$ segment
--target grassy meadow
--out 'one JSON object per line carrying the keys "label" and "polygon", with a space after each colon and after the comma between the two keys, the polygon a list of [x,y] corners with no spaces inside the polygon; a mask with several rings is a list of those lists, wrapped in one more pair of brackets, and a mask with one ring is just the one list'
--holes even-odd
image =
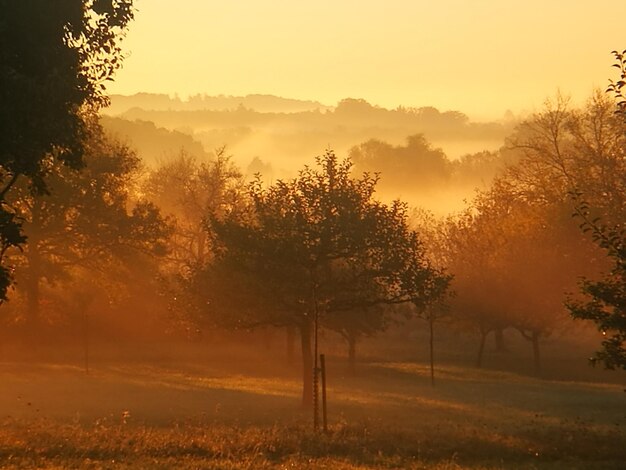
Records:
{"label": "grassy meadow", "polygon": [[79,362],[52,353],[35,361],[4,360],[0,365],[0,468],[145,468],[296,469],[303,468],[358,469],[362,468],[507,469],[618,469],[626,463],[626,396],[623,384],[534,378],[519,373],[476,369],[447,360],[437,367],[436,387],[431,386],[426,362],[384,360],[370,355],[359,365],[357,376],[346,375],[347,363],[339,356],[328,356],[329,433],[314,434],[311,428],[311,413],[300,406],[300,371],[298,365],[289,366],[281,355],[237,349],[215,350],[171,346],[158,353],[130,356],[100,351],[87,375]]}

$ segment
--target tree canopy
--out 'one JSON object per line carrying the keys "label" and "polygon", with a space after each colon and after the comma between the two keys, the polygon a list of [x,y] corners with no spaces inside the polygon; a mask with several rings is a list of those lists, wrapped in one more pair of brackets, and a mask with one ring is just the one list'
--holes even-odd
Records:
{"label": "tree canopy", "polygon": [[[626,140],[621,140],[613,154],[615,161],[610,169],[612,174],[611,184],[599,197],[583,188],[577,188],[572,194],[576,203],[575,215],[584,233],[590,233],[594,242],[607,254],[611,267],[601,280],[584,279],[580,286],[584,299],[569,299],[567,305],[573,318],[593,321],[603,336],[602,347],[591,359],[592,363],[600,362],[608,369],[620,368],[626,370],[626,180]],[[619,80],[610,83],[607,92],[613,93],[616,105],[615,115],[621,126],[622,137],[626,139],[626,103],[623,92],[626,82],[626,50],[621,52],[613,51],[616,59],[614,66],[620,70]]]}
{"label": "tree canopy", "polygon": [[[22,1],[0,0],[0,7],[0,107],[0,232],[1,256],[11,247],[22,245],[27,240],[22,232],[22,224],[6,196],[21,176],[26,177],[33,192],[42,193],[47,191],[45,178],[49,170],[49,156],[73,168],[80,168],[84,163],[82,158],[92,112],[107,102],[104,93],[106,80],[111,80],[114,72],[120,66],[121,54],[119,41],[133,15],[132,0],[63,0],[52,2],[44,0],[28,0]],[[0,257],[0,299],[6,299],[6,293],[11,281],[11,270]]]}
{"label": "tree canopy", "polygon": [[140,159],[125,146],[109,140],[98,127],[91,130],[89,139],[85,143],[84,159],[86,166],[78,172],[57,161],[51,160],[46,178],[49,195],[34,194],[22,180],[12,191],[10,202],[24,222],[23,228],[29,242],[21,252],[12,253],[10,260],[16,267],[17,290],[25,295],[28,307],[26,316],[29,324],[35,327],[38,322],[42,283],[51,286],[68,284],[72,279],[90,273],[90,277],[105,277],[109,285],[119,285],[132,264],[139,264],[139,255],[162,256],[167,254],[171,223],[162,217],[158,208],[147,201],[137,199],[135,190],[140,170]]}
{"label": "tree canopy", "polygon": [[292,181],[279,181],[266,189],[258,179],[249,186],[249,204],[248,209],[209,217],[209,226],[214,236],[218,255],[215,263],[197,273],[194,281],[207,287],[195,289],[204,293],[201,302],[211,314],[240,327],[251,327],[266,324],[278,326],[292,326],[300,330],[303,350],[304,382],[303,399],[310,400],[312,363],[311,340],[316,325],[339,329],[355,328],[365,333],[385,326],[384,311],[374,309],[378,304],[410,302],[426,304],[441,294],[440,284],[434,281],[441,275],[427,261],[417,235],[408,228],[405,204],[398,202],[387,205],[373,199],[376,178],[366,174],[359,178],[352,177],[350,160],[341,161],[329,150],[325,155],[317,159],[317,168],[307,167]]}

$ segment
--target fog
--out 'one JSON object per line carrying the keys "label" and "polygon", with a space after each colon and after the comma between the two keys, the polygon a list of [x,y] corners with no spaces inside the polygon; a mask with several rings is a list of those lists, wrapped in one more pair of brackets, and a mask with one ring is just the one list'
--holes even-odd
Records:
{"label": "fog", "polygon": [[[131,96],[113,96],[111,106],[105,110],[104,126],[111,135],[128,142],[141,156],[146,165],[152,166],[174,156],[182,150],[202,159],[217,149],[224,148],[246,177],[251,178],[258,170],[252,162],[261,162],[265,182],[293,178],[304,165],[313,165],[316,157],[329,148],[342,156],[349,156],[352,148],[374,139],[396,146],[403,146],[409,136],[423,134],[432,147],[442,150],[448,160],[457,161],[465,156],[486,151],[496,152],[503,146],[505,137],[517,121],[512,114],[497,122],[472,122],[459,111],[440,111],[431,107],[413,109],[400,107],[394,110],[377,107],[358,99],[345,99],[333,107],[314,102],[259,95],[214,97],[199,95],[186,100],[144,93]],[[381,176],[381,185],[377,190],[381,198],[388,201],[399,197],[413,205],[427,207],[440,215],[462,209],[476,188],[484,189],[494,175],[492,169],[485,169],[485,175],[473,175],[466,180],[458,174],[454,182],[442,181],[437,186],[416,184],[397,190],[384,172]],[[367,171],[379,172],[382,168],[372,167]]]}
{"label": "fog", "polygon": [[[0,463],[0,468],[435,468],[621,468],[625,459],[626,326],[624,322],[626,251],[626,51],[612,50],[599,90],[589,85],[602,54],[589,52],[619,35],[619,6],[485,5],[356,2],[272,5],[252,0],[231,4],[99,0],[75,2],[2,2],[0,21]],[[554,89],[573,86],[574,97]]]}

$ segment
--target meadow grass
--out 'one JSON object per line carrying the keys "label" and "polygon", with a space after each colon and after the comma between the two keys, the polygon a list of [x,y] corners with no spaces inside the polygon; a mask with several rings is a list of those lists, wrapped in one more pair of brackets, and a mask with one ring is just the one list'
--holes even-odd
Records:
{"label": "meadow grass", "polygon": [[613,384],[540,380],[510,373],[445,365],[438,368],[436,386],[431,388],[427,366],[418,363],[373,361],[362,366],[357,377],[343,374],[344,364],[334,357],[329,359],[329,433],[313,433],[309,411],[301,409],[298,369],[257,364],[254,356],[236,357],[238,369],[219,361],[178,362],[112,361],[100,363],[89,376],[70,364],[0,363],[0,468],[252,468],[325,468],[334,469],[391,468],[477,469],[514,468],[580,469],[623,468],[626,460],[626,414],[624,386]]}

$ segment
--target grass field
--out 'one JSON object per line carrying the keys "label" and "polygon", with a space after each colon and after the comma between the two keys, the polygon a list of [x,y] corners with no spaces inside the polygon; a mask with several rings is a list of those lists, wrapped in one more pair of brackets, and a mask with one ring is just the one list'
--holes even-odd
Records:
{"label": "grass field", "polygon": [[68,361],[0,362],[0,468],[285,468],[318,468],[339,469],[380,468],[490,469],[494,468],[609,469],[626,468],[626,394],[620,384],[540,380],[510,373],[472,369],[448,364],[438,367],[436,386],[431,388],[427,366],[421,363],[372,360],[362,365],[358,377],[345,376],[342,359],[329,357],[329,434],[312,433],[310,411],[301,409],[299,370],[278,362],[269,365],[255,354],[232,352],[221,355],[188,356],[165,360],[108,358],[95,363],[89,375]]}

